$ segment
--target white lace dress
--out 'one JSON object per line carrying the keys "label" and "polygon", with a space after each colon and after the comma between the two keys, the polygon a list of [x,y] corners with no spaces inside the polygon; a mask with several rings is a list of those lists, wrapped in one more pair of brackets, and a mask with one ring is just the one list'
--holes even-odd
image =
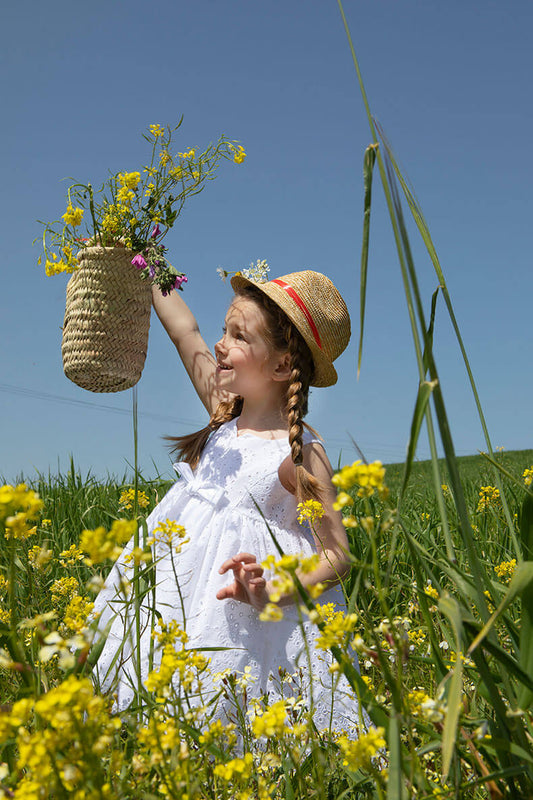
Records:
{"label": "white lace dress", "polygon": [[[262,621],[252,606],[232,600],[217,601],[216,591],[233,580],[233,574],[220,575],[218,569],[224,560],[242,551],[254,554],[260,563],[270,554],[278,555],[265,520],[285,553],[311,555],[316,549],[310,529],[297,523],[296,500],[280,483],[277,470],[290,451],[288,439],[267,440],[248,433],[237,434],[237,419],[222,425],[210,438],[194,473],[186,462],[174,465],[180,477],[147,519],[148,534],[162,521],[174,520],[185,527],[189,539],[171,560],[168,545],[156,544],[156,587],[144,597],[139,661],[136,653],[138,645],[131,616],[127,619],[118,589],[121,574],[132,575],[123,561],[133,547],[133,541],[128,544],[97,597],[94,611],[99,615],[99,630],[111,626],[95,672],[102,688],[114,691],[119,709],[127,707],[133,698],[134,660],[140,663],[143,681],[148,675],[151,638],[149,608],[154,606],[163,621],[177,620],[187,630],[189,648],[228,648],[204,653],[211,658],[210,671],[213,676],[225,670],[251,674],[253,681],[247,688],[248,697],[268,694],[270,703],[279,698],[280,668],[303,678],[305,699],[313,704],[316,728],[346,729],[359,723],[358,705],[345,678],[330,672],[331,654],[312,647],[318,629],[294,606],[284,606],[284,619],[276,622]],[[337,586],[322,595],[319,602],[343,606],[342,591]],[[203,699],[220,690],[220,683],[207,681],[203,677]],[[224,701],[219,699],[218,714],[224,715]],[[303,442],[317,441],[306,431]],[[152,665],[158,666],[157,650]],[[282,691],[287,696],[287,683]],[[304,635],[310,645],[306,649]]]}

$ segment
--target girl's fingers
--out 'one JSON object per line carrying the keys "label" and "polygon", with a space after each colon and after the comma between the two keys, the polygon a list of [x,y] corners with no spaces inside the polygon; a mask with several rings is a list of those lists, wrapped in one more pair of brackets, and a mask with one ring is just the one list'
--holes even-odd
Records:
{"label": "girl's fingers", "polygon": [[216,594],[217,599],[221,600],[233,598],[235,595],[234,586],[230,585],[219,590]]}
{"label": "girl's fingers", "polygon": [[223,574],[232,569],[237,569],[242,567],[246,569],[247,565],[252,564],[250,565],[257,564],[256,556],[248,553],[239,553],[239,554],[223,562],[219,569],[219,574]]}

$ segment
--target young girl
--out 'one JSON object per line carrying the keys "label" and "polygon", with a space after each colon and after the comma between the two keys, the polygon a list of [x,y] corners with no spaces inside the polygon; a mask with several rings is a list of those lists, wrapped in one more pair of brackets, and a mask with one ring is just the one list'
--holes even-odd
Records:
{"label": "young girl", "polygon": [[[258,284],[238,274],[231,281],[235,296],[226,315],[223,333],[212,354],[201,336],[195,318],[177,291],[165,297],[154,288],[153,306],[175,346],[193,384],[210,416],[208,425],[199,432],[172,440],[181,460],[175,467],[180,477],[147,519],[148,533],[172,529],[186,536],[178,552],[160,540],[154,547],[156,586],[143,599],[140,639],[130,610],[126,612],[120,583],[134,543],[127,546],[96,600],[100,631],[108,628],[107,640],[98,661],[97,674],[102,686],[115,692],[119,708],[125,708],[133,699],[136,669],[145,681],[150,668],[159,665],[157,651],[150,665],[150,607],[167,626],[174,619],[187,631],[187,648],[197,648],[211,659],[210,675],[226,670],[249,676],[248,697],[267,694],[271,703],[288,690],[279,686],[282,673],[299,673],[305,701],[312,706],[316,726],[346,729],[359,723],[358,707],[346,680],[330,671],[331,653],[312,647],[318,630],[299,608],[292,590],[279,598],[283,620],[264,621],[259,617],[269,602],[273,584],[261,563],[270,555],[279,558],[271,531],[285,554],[319,555],[318,567],[298,577],[306,588],[321,582],[327,587],[318,602],[344,605],[339,583],[348,570],[348,543],[340,513],[333,510],[332,470],[320,440],[304,423],[310,386],[329,386],[338,380],[333,362],[348,345],[351,325],[346,305],[331,281],[319,272],[303,271]],[[325,514],[311,526],[298,523],[297,504],[311,499],[321,501]],[[207,702],[221,687],[204,674],[200,701]],[[231,716],[230,704],[219,697],[216,714]]]}

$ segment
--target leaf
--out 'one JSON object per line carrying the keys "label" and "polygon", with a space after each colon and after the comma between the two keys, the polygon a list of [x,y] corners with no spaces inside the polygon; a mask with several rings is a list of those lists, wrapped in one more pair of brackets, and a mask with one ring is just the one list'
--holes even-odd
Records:
{"label": "leaf", "polygon": [[396,713],[391,716],[388,728],[388,741],[389,759],[387,789],[387,800],[403,800],[406,796],[402,774],[402,762],[401,755],[402,749],[400,735],[400,727]]}
{"label": "leaf", "polygon": [[422,381],[419,387],[411,424],[411,428],[407,451],[407,455],[404,469],[404,473],[400,497],[404,494],[411,471],[420,432],[429,399],[437,383],[436,381]]}
{"label": "leaf", "polygon": [[423,356],[423,360],[425,372],[428,370],[428,360],[427,351],[433,347],[433,338],[435,318],[437,300],[440,287],[438,287],[433,294],[431,304],[430,320],[426,334]]}
{"label": "leaf", "polygon": [[448,689],[447,700],[447,711],[444,726],[442,741],[442,768],[443,782],[447,778],[450,768],[456,742],[458,725],[462,704],[462,685],[463,663],[462,651],[463,627],[461,608],[458,602],[451,595],[444,594],[439,600],[439,608],[449,619],[453,628],[456,645],[456,661]]}
{"label": "leaf", "polygon": [[358,354],[357,373],[357,377],[359,377],[362,358],[363,337],[365,312],[367,274],[369,245],[371,201],[373,170],[376,158],[376,144],[371,144],[366,148],[364,156],[363,172],[364,182],[364,211],[362,240],[361,263],[360,294],[360,334]]}

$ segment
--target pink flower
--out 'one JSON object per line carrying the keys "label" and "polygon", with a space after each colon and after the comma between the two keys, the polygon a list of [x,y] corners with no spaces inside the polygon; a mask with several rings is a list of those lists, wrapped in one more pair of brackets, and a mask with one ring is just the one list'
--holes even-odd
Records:
{"label": "pink flower", "polygon": [[151,233],[151,238],[153,239],[155,238],[161,233],[160,228],[158,223],[156,223]]}
{"label": "pink flower", "polygon": [[178,289],[180,288],[182,284],[187,282],[188,280],[187,275],[177,276],[175,283],[175,288]]}
{"label": "pink flower", "polygon": [[132,259],[131,264],[133,265],[137,268],[139,269],[143,269],[147,267],[147,263],[142,254],[139,253]]}

